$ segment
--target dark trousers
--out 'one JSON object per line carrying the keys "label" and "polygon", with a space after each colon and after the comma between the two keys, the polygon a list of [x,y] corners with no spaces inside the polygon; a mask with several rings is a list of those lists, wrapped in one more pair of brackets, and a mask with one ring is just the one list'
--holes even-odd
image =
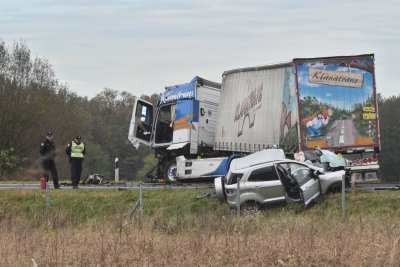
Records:
{"label": "dark trousers", "polygon": [[71,158],[71,176],[72,186],[78,186],[78,185],[80,181],[82,171],[82,167],[83,159],[81,158]]}
{"label": "dark trousers", "polygon": [[44,176],[46,180],[46,182],[48,182],[50,174],[50,172],[53,180],[54,188],[59,188],[59,182],[57,170],[54,160],[44,160],[43,162]]}

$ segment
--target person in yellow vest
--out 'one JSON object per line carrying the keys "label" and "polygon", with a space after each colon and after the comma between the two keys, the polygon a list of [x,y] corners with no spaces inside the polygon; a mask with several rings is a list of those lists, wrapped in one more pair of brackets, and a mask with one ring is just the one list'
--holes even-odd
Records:
{"label": "person in yellow vest", "polygon": [[82,167],[85,153],[85,146],[81,140],[81,136],[77,135],[79,136],[76,136],[75,140],[73,141],[69,144],[68,145],[66,149],[66,153],[69,157],[69,161],[71,165],[71,178],[73,189],[78,189],[78,187],[80,180],[82,171]]}

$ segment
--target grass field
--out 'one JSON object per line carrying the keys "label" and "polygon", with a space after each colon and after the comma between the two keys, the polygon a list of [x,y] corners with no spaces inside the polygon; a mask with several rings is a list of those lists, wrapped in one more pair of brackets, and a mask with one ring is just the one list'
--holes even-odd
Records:
{"label": "grass field", "polygon": [[255,216],[239,216],[214,198],[196,199],[197,194],[207,190],[176,189],[144,190],[144,220],[140,221],[138,213],[133,223],[128,214],[139,197],[139,192],[130,190],[80,190],[50,190],[50,211],[46,211],[46,199],[43,190],[0,190],[0,266],[33,266],[33,259],[38,266],[245,266],[400,266],[400,191],[354,192],[347,195],[346,221],[341,223],[341,194],[330,194],[323,203],[304,210],[296,204],[271,208]]}

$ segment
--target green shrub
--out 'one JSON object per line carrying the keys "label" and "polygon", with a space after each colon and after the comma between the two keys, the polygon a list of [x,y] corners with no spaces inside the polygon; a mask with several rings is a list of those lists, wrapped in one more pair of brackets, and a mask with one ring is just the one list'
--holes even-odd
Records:
{"label": "green shrub", "polygon": [[14,151],[14,149],[12,148],[8,148],[10,149],[0,150],[0,178],[3,178],[8,176],[14,172],[17,168],[20,162],[20,157],[16,156],[18,155],[13,155]]}

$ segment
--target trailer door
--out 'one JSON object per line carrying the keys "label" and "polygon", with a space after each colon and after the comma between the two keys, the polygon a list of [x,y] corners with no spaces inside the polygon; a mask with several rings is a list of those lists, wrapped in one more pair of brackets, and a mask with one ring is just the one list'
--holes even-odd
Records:
{"label": "trailer door", "polygon": [[129,131],[128,138],[131,143],[138,149],[140,143],[150,146],[150,139],[152,130],[153,120],[153,105],[150,103],[141,99],[137,99],[133,108],[132,116]]}

